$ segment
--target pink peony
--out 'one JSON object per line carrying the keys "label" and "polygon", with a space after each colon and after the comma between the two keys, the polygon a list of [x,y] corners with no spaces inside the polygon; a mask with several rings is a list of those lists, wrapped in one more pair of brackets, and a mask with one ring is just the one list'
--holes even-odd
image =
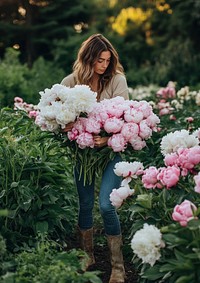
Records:
{"label": "pink peony", "polygon": [[104,130],[108,133],[119,133],[121,130],[124,123],[125,122],[121,119],[114,117],[107,119],[104,124]]}
{"label": "pink peony", "polygon": [[143,101],[139,101],[139,108],[138,108],[143,114],[144,119],[145,119],[151,115],[152,113],[152,107],[148,102],[144,100],[145,101],[141,100]]}
{"label": "pink peony", "polygon": [[142,177],[142,182],[145,188],[149,189],[154,188],[162,188],[162,186],[160,182],[159,182],[157,177],[159,172],[159,171],[156,167],[152,166],[150,166],[150,167],[144,170],[144,173]]}
{"label": "pink peony", "polygon": [[188,149],[188,161],[194,165],[194,166],[200,163],[200,146],[195,146]]}
{"label": "pink peony", "polygon": [[192,117],[188,117],[187,116],[186,121],[190,123],[194,121],[194,118]]}
{"label": "pink peony", "polygon": [[38,113],[38,111],[34,110],[30,111],[28,114],[29,118],[34,118],[35,119],[37,117]]}
{"label": "pink peony", "polygon": [[194,166],[200,163],[200,146],[196,146],[189,148],[179,149],[178,151],[179,159],[178,157],[179,162],[178,165],[182,168],[190,169],[194,168]]}
{"label": "pink peony", "polygon": [[109,117],[109,116],[105,107],[105,106],[100,103],[97,103],[93,110],[93,112],[89,114],[89,117],[93,117],[96,121],[98,121],[103,124]]}
{"label": "pink peony", "polygon": [[172,153],[170,154],[166,154],[165,158],[164,159],[165,164],[166,166],[170,166],[177,165],[178,163],[178,154],[176,153]]}
{"label": "pink peony", "polygon": [[124,117],[125,121],[128,122],[138,123],[142,121],[144,117],[142,112],[132,108],[129,108],[126,112],[125,110]]}
{"label": "pink peony", "polygon": [[116,118],[122,118],[125,110],[129,108],[128,107],[126,100],[122,97],[118,96],[111,99],[105,99],[96,104],[94,108],[93,109],[92,113],[89,115],[95,117],[95,119],[100,121],[103,125],[107,119],[115,117]]}
{"label": "pink peony", "polygon": [[159,116],[167,115],[167,114],[171,113],[170,109],[168,108],[164,108],[159,111]]}
{"label": "pink peony", "polygon": [[146,146],[146,142],[139,137],[139,135],[136,139],[134,136],[129,139],[129,143],[130,143],[134,150],[140,150]]}
{"label": "pink peony", "polygon": [[127,142],[132,138],[137,138],[138,136],[139,130],[139,126],[135,123],[131,122],[129,123],[124,123],[121,130],[121,133]]}
{"label": "pink peony", "polygon": [[157,128],[157,124],[160,123],[160,120],[158,116],[153,113],[149,115],[146,120],[146,124],[151,128],[156,130]]}
{"label": "pink peony", "polygon": [[196,211],[197,209],[197,208],[192,202],[188,200],[184,200],[180,205],[176,205],[174,208],[172,215],[173,220],[179,222],[181,226],[187,226],[188,221],[191,221],[189,220],[194,219],[193,211]]}
{"label": "pink peony", "polygon": [[15,97],[14,100],[15,103],[23,103],[23,99],[19,97]]}
{"label": "pink peony", "polygon": [[181,168],[182,172],[181,173],[182,176],[186,176],[187,175],[189,170],[191,171],[196,165],[200,163],[200,146],[193,146],[195,147],[187,148],[179,148],[176,153],[166,154],[164,161],[166,166],[171,166],[176,165]]}
{"label": "pink peony", "polygon": [[139,135],[142,139],[146,139],[150,138],[152,134],[152,130],[151,129],[147,124],[145,120],[144,120],[140,122],[139,127]]}
{"label": "pink peony", "polygon": [[164,99],[167,99],[171,98],[169,99],[175,98],[176,94],[176,90],[175,90],[174,86],[168,86],[164,88],[161,88],[157,93],[157,97],[160,97]]}
{"label": "pink peony", "polygon": [[117,152],[124,151],[126,147],[126,142],[122,134],[113,134],[108,140],[107,144],[112,148],[114,152]]}
{"label": "pink peony", "polygon": [[100,102],[100,104],[104,106],[107,112],[109,117],[114,117],[121,118],[124,112],[128,107],[127,102],[123,97],[119,96],[116,97],[111,98],[113,99],[105,99]]}
{"label": "pink peony", "polygon": [[74,123],[73,128],[74,129],[76,129],[80,135],[82,132],[85,132],[85,128],[86,120],[88,118],[78,118],[76,122]]}
{"label": "pink peony", "polygon": [[83,133],[82,133],[77,137],[76,141],[78,145],[81,149],[83,149],[87,147],[89,147],[93,148],[94,146],[94,140],[92,134],[85,132]]}
{"label": "pink peony", "polygon": [[170,188],[174,186],[178,183],[180,175],[180,168],[179,168],[176,166],[169,166],[166,168],[161,168],[159,173],[157,177],[159,181],[161,181],[162,184],[168,188]]}
{"label": "pink peony", "polygon": [[74,128],[72,128],[72,130],[67,133],[67,135],[70,141],[71,140],[72,141],[77,139],[77,138],[79,134],[78,130]]}
{"label": "pink peony", "polygon": [[85,128],[87,132],[95,134],[99,134],[101,130],[101,126],[102,126],[101,122],[92,117],[90,117],[86,120],[85,127]]}
{"label": "pink peony", "polygon": [[[29,112],[34,110],[34,105],[33,104],[29,104],[25,102],[24,103],[24,108],[27,113],[29,113]],[[39,112],[38,113],[39,115]]]}

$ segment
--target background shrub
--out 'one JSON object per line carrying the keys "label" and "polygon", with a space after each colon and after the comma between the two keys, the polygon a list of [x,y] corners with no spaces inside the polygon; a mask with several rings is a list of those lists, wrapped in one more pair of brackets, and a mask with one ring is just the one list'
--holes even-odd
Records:
{"label": "background shrub", "polygon": [[0,143],[0,175],[1,179],[0,190],[0,206],[4,209],[8,209],[8,216],[0,219],[0,223],[2,235],[7,239],[7,244],[10,250],[21,248],[20,247],[23,242],[33,245],[34,239],[38,233],[46,234],[51,238],[64,241],[65,237],[70,234],[76,220],[75,216],[77,211],[77,198],[72,177],[72,166],[65,156],[66,147],[54,138],[53,134],[41,131],[27,115],[24,111],[14,111],[10,109],[2,109],[0,113],[1,134]]}

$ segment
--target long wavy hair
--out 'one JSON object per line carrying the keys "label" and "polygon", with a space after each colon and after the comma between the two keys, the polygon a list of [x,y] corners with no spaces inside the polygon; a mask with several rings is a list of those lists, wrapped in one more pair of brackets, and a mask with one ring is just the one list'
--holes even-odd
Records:
{"label": "long wavy hair", "polygon": [[104,90],[109,83],[113,76],[117,73],[124,74],[124,70],[122,66],[119,61],[119,57],[117,52],[111,43],[101,34],[93,34],[86,40],[82,44],[78,52],[77,58],[73,66],[73,71],[77,84],[83,84],[90,85],[94,72],[93,66],[100,56],[101,53],[105,51],[110,51],[111,55],[110,62],[104,74],[100,75],[98,90],[98,96]]}

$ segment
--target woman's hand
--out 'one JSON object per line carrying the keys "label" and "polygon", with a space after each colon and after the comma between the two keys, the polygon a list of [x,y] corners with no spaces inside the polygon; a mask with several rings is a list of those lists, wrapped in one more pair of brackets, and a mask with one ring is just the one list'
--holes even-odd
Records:
{"label": "woman's hand", "polygon": [[94,141],[95,147],[101,148],[102,147],[108,144],[107,143],[109,137],[103,137],[96,135],[94,137]]}
{"label": "woman's hand", "polygon": [[67,124],[66,125],[64,129],[62,129],[62,132],[66,132],[71,131],[74,125],[74,122],[71,122]]}

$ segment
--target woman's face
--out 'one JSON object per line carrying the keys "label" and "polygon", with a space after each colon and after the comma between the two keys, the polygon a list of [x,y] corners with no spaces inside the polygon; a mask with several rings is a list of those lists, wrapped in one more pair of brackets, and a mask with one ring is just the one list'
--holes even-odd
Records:
{"label": "woman's face", "polygon": [[110,62],[111,56],[111,52],[109,51],[103,51],[100,55],[98,59],[94,64],[94,72],[100,75],[104,73],[106,70]]}

